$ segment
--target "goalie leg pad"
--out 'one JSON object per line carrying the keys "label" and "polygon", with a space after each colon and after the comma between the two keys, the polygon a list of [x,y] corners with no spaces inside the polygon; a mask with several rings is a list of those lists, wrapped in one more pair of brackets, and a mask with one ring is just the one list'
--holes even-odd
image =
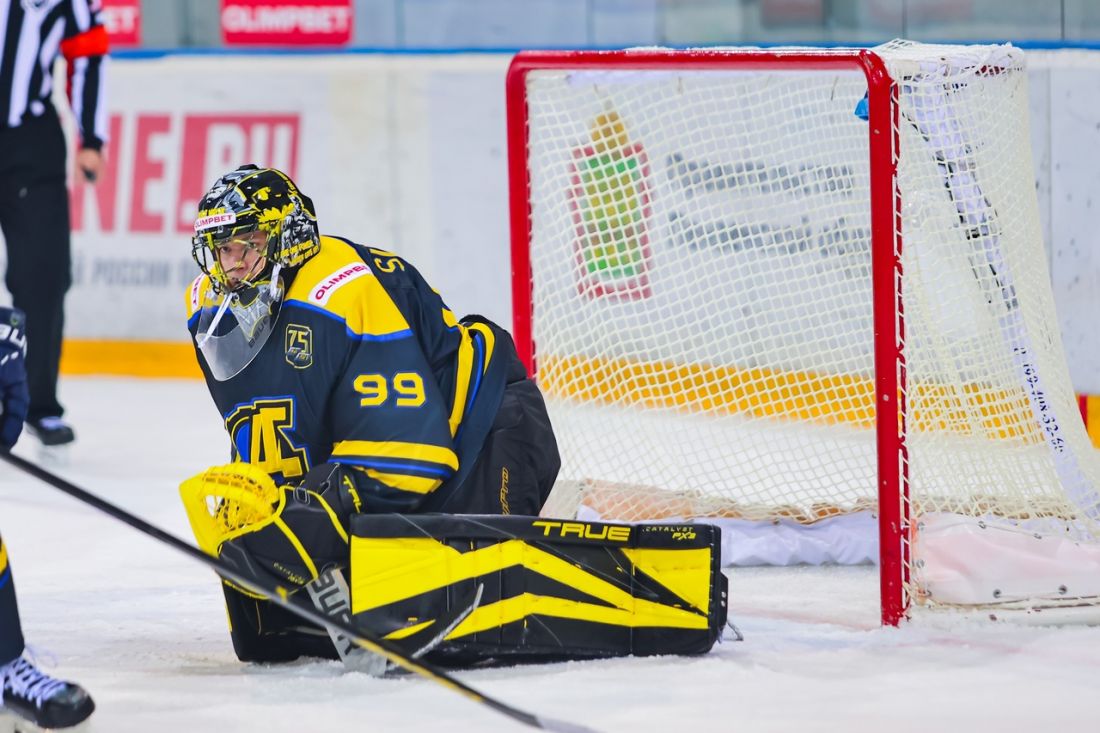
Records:
{"label": "goalie leg pad", "polygon": [[628,525],[541,519],[536,517],[457,515],[358,515],[350,523],[352,616],[361,627],[395,640],[429,626],[476,583],[484,586],[481,604],[427,656],[436,663],[463,665],[486,661],[541,661],[633,655],[706,653],[715,644],[726,621],[726,581],[720,569],[720,532],[711,525]]}

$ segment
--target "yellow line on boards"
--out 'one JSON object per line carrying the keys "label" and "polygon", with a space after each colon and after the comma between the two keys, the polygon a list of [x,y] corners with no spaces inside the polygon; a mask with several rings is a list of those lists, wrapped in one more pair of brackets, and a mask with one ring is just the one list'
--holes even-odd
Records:
{"label": "yellow line on boards", "polygon": [[63,344],[60,370],[63,375],[93,375],[192,378],[201,378],[201,374],[192,345],[188,342],[154,342],[66,339]]}
{"label": "yellow line on boards", "polygon": [[[715,415],[740,415],[823,424],[843,424],[866,429],[873,427],[875,418],[875,386],[872,377],[852,374],[829,375],[807,371],[754,368],[720,365],[573,355],[566,357],[545,356],[540,358],[538,380],[544,394],[579,401]],[[1023,388],[1000,388],[985,384],[917,382],[910,378],[907,393],[909,426],[921,432],[949,432],[1036,443],[1043,437],[1033,417]]]}
{"label": "yellow line on boards", "polygon": [[[544,358],[540,365],[540,385],[544,392],[583,401],[628,404],[682,410],[693,404],[695,411],[729,414],[739,413],[757,416],[870,427],[873,420],[873,384],[868,378],[698,365],[678,365],[662,362],[632,362],[594,357]],[[998,438],[1035,438],[1022,390],[993,389],[971,385],[910,385],[911,419],[925,429],[969,433],[977,429]],[[202,379],[191,343],[69,339],[64,341],[60,370],[63,375],[92,375]],[[1093,444],[1100,448],[1100,396],[1087,396],[1087,429]],[[971,422],[961,416],[969,412]]]}
{"label": "yellow line on boards", "polygon": [[1100,396],[1094,395],[1090,395],[1086,397],[1086,428],[1093,445],[1100,447]]}

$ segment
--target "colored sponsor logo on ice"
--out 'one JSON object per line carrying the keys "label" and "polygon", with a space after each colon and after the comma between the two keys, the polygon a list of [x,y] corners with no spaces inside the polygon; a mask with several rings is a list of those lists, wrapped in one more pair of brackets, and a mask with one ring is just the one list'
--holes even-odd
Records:
{"label": "colored sponsor logo on ice", "polygon": [[650,166],[643,145],[630,139],[624,122],[617,112],[610,110],[595,116],[590,125],[590,143],[573,149],[568,196],[575,227],[574,243],[578,292],[588,298],[609,298],[619,300],[645,299],[651,296],[649,277],[651,262],[649,238],[651,210],[649,190]]}

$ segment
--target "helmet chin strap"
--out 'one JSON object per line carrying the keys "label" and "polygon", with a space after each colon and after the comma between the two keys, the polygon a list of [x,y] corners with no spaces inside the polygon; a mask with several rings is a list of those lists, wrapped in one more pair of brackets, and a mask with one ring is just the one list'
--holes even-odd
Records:
{"label": "helmet chin strap", "polygon": [[269,294],[273,300],[276,296],[279,282],[279,277],[282,267],[281,263],[276,262],[273,267],[269,284]]}
{"label": "helmet chin strap", "polygon": [[227,292],[224,297],[206,333],[201,336],[196,345],[201,349],[212,336],[218,324],[224,315],[230,304],[232,299],[238,297],[232,292]]}

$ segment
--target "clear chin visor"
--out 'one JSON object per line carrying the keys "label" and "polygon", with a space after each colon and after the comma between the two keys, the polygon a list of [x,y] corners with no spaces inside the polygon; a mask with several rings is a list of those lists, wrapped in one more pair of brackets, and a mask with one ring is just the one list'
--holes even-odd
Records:
{"label": "clear chin visor", "polygon": [[283,292],[276,273],[272,283],[246,287],[225,294],[217,307],[204,307],[200,313],[196,339],[196,343],[206,362],[212,376],[218,381],[225,381],[235,376],[248,366],[264,346],[274,329]]}

